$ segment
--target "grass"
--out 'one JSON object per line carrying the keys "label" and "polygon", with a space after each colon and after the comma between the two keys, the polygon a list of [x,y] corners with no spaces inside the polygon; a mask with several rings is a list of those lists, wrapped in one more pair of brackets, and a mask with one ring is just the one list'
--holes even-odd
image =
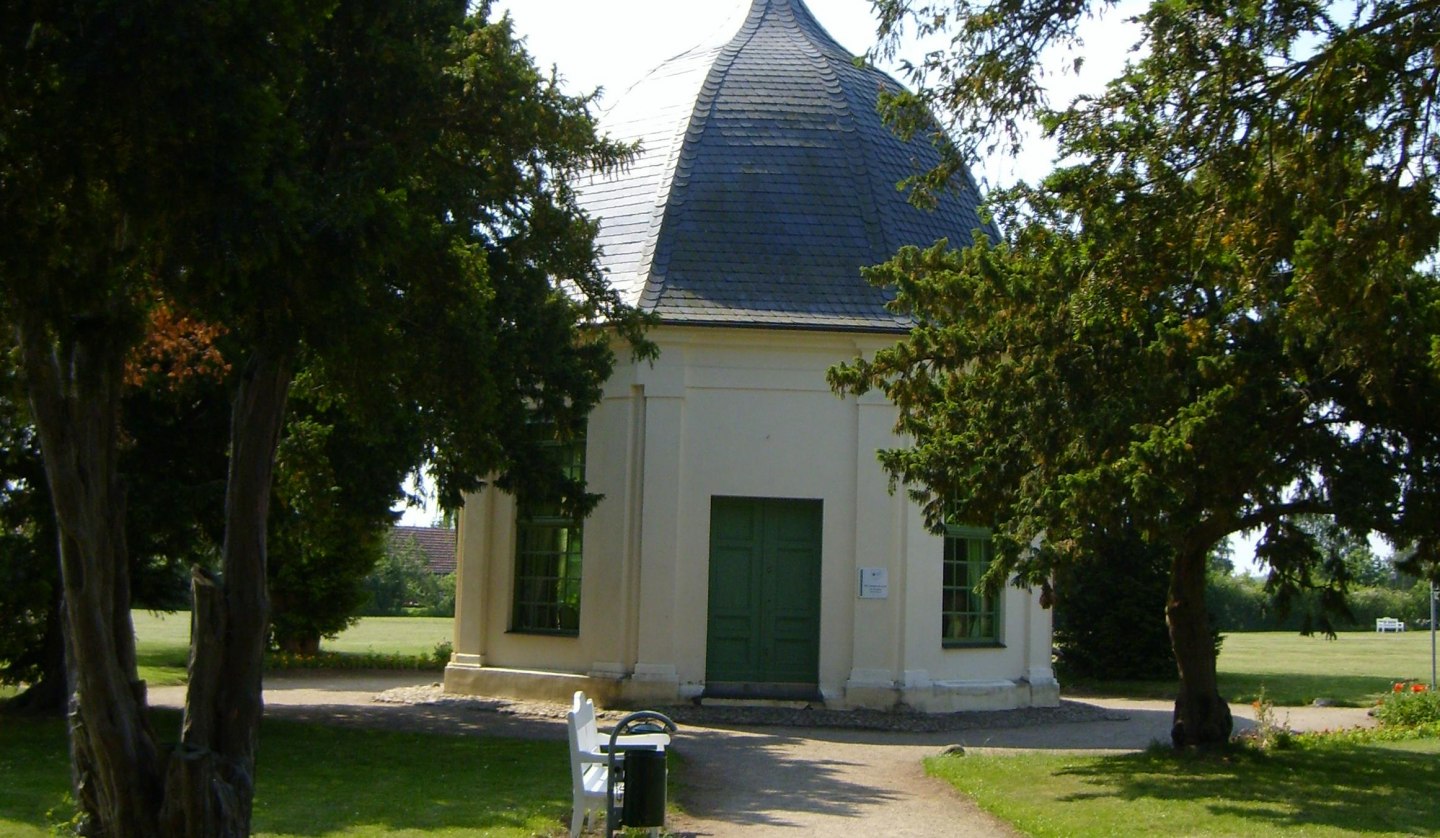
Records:
{"label": "grass", "polygon": [[1116,756],[1080,756],[1040,753],[938,757],[926,761],[927,770],[976,800],[982,808],[1007,821],[1027,835],[1064,837],[1182,834],[1189,836],[1323,836],[1432,834],[1440,820],[1440,800],[1433,792],[1440,780],[1440,738],[1389,743],[1356,744],[1313,739],[1291,750],[1267,751],[1236,749],[1220,754],[1179,754],[1163,749]]}
{"label": "grass", "polygon": [[[368,655],[431,656],[438,644],[452,640],[453,618],[405,617],[366,617],[333,640],[322,641],[322,652],[356,656]],[[137,610],[132,612],[137,638],[137,656],[140,667],[140,677],[152,686],[184,684],[186,677],[190,623],[189,612],[160,613]]]}
{"label": "grass", "polygon": [[[1249,702],[1256,700],[1263,686],[1267,700],[1278,706],[1302,706],[1321,698],[1341,706],[1370,706],[1397,681],[1418,680],[1428,682],[1430,673],[1430,639],[1427,632],[1386,633],[1364,632],[1340,633],[1334,641],[1319,636],[1305,637],[1288,631],[1226,634],[1218,662],[1220,693],[1232,701]],[[1101,695],[1169,699],[1175,696],[1174,682],[1102,682],[1065,683],[1062,690],[1069,696]]]}
{"label": "grass", "polygon": [[[926,768],[1022,831],[1037,836],[1138,835],[1160,833],[1214,836],[1266,835],[1432,834],[1440,818],[1440,738],[1388,742],[1344,735],[1323,739],[1304,738],[1291,750],[1230,750],[1221,755],[1177,754],[1163,750],[1115,756],[1080,756],[1046,753],[966,756],[928,760]],[[264,723],[254,823],[258,836],[506,835],[561,835],[570,800],[563,743],[481,739],[339,728],[271,720]],[[1332,641],[1279,632],[1227,635],[1220,660],[1222,691],[1234,700],[1251,700],[1263,685],[1268,699],[1283,707],[1325,698],[1341,703],[1370,704],[1397,680],[1429,678],[1429,637],[1420,632],[1404,634],[1347,633]],[[67,817],[68,770],[61,722],[0,717],[0,835],[38,838]],[[450,634],[450,620],[372,617],[325,647],[346,654],[427,654]],[[153,673],[182,679],[189,616],[136,613],[142,661]],[[1172,696],[1173,684],[1131,685],[1108,683],[1089,686],[1114,694]],[[160,713],[157,730],[175,730],[175,714]]]}
{"label": "grass", "polygon": [[[569,773],[555,768],[566,766],[566,743],[463,737],[341,728],[268,720],[262,726],[254,824],[256,836],[304,836],[311,838],[382,836],[523,836],[563,834],[570,803]],[[53,824],[68,817],[68,770],[62,721],[53,719],[5,718],[0,725],[0,834],[21,838],[49,837]],[[177,729],[177,713],[157,712],[157,730]]]}
{"label": "grass", "polygon": [[69,786],[69,764],[62,719],[0,716],[0,834],[17,838],[39,838],[50,835],[50,824],[62,819],[48,814],[51,809],[65,810]]}
{"label": "grass", "polygon": [[[1300,737],[1293,748],[1282,750],[1231,749],[1219,754],[1180,754],[1164,749],[1114,756],[1081,756],[1049,753],[977,754],[928,760],[926,769],[975,799],[980,806],[1032,836],[1094,836],[1172,834],[1195,836],[1322,836],[1434,834],[1440,819],[1440,800],[1432,793],[1440,779],[1440,743],[1431,729],[1428,737],[1381,741],[1383,734],[1351,732],[1324,737]],[[1219,660],[1220,692],[1235,701],[1253,701],[1262,690],[1275,705],[1296,706],[1324,698],[1338,704],[1372,705],[1399,680],[1429,680],[1430,656],[1429,634],[1345,633],[1332,640],[1273,632],[1226,635]],[[1107,682],[1083,685],[1092,694],[1172,698],[1174,683]]]}

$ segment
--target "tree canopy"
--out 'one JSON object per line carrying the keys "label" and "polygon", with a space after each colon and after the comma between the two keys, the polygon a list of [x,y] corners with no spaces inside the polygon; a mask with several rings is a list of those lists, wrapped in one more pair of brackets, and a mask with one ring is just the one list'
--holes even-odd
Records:
{"label": "tree canopy", "polygon": [[[0,321],[9,325],[58,523],[68,663],[74,675],[70,741],[77,803],[94,833],[115,836],[248,834],[260,705],[260,673],[268,615],[266,526],[276,454],[294,373],[302,356],[360,414],[388,401],[407,406],[444,498],[451,501],[489,475],[510,487],[584,497],[542,454],[541,436],[578,428],[612,366],[611,333],[644,348],[639,315],[620,304],[595,266],[592,223],[577,209],[566,181],[575,171],[617,165],[626,150],[596,137],[587,97],[569,97],[535,67],[505,22],[490,20],[489,5],[439,0],[411,2],[197,4],[172,0],[6,5],[0,21]],[[181,317],[222,327],[231,406],[218,573],[195,576],[191,657],[186,710],[178,747],[165,746],[150,728],[133,645],[123,469],[125,364],[161,302]]]}
{"label": "tree canopy", "polygon": [[[1082,557],[1095,530],[1133,525],[1148,540],[1173,550],[1167,617],[1182,681],[1174,736],[1180,745],[1224,741],[1231,723],[1214,686],[1214,653],[1202,598],[1206,556],[1229,533],[1261,529],[1258,551],[1278,592],[1347,577],[1301,522],[1324,515],[1346,530],[1420,544],[1421,561],[1435,562],[1440,421],[1425,406],[1439,396],[1440,298],[1434,268],[1440,233],[1435,176],[1440,157],[1435,108],[1440,5],[1433,2],[1153,2],[1138,16],[1143,39],[1125,71],[1101,93],[1052,109],[1043,100],[1046,50],[1074,40],[1077,20],[1108,5],[1066,0],[971,2],[876,1],[892,47],[909,27],[952,39],[913,68],[920,92],[890,98],[890,117],[905,130],[932,130],[959,162],[987,136],[1012,137],[1022,117],[1035,117],[1057,140],[1062,163],[1047,179],[994,196],[1004,241],[904,250],[870,277],[898,289],[895,307],[916,322],[906,342],[832,371],[832,384],[845,392],[881,388],[901,409],[899,428],[915,445],[881,453],[884,466],[920,500],[934,526],[949,516],[993,527],[1000,557],[992,582],[1014,573],[1025,584],[1048,585],[1056,567]],[[943,165],[915,185],[942,189],[953,171]]]}

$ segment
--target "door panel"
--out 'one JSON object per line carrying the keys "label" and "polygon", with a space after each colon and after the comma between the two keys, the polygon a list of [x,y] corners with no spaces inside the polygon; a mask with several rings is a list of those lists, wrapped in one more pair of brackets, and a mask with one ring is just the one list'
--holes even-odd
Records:
{"label": "door panel", "polygon": [[820,574],[823,510],[821,501],[716,497],[712,499],[709,621],[707,647],[707,682],[818,684]]}

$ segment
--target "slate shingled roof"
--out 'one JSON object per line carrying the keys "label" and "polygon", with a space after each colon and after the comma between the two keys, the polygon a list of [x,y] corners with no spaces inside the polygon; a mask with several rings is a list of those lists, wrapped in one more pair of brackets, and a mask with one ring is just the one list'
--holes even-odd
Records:
{"label": "slate shingled roof", "polygon": [[883,123],[877,112],[878,93],[899,85],[877,69],[855,67],[852,57],[827,34],[801,0],[755,0],[737,34],[722,44],[698,47],[666,62],[629,90],[602,120],[602,128],[615,139],[643,142],[643,153],[621,173],[578,183],[582,204],[600,223],[601,262],[621,296],[671,323],[874,331],[903,331],[908,323],[884,310],[885,294],[864,282],[858,269],[885,261],[905,244],[928,245],[942,237],[963,246],[982,225],[977,212],[980,195],[971,179],[942,197],[935,211],[916,210],[895,187],[899,180],[933,165],[939,157],[924,137],[903,143]]}

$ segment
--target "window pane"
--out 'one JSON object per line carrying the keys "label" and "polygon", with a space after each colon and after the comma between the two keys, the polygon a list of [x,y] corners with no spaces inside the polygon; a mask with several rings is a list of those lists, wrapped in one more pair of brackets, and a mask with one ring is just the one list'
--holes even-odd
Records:
{"label": "window pane", "polygon": [[994,555],[989,534],[983,530],[956,526],[947,529],[944,545],[942,583],[942,642],[951,645],[978,644],[983,645],[999,643],[998,597],[976,591]]}
{"label": "window pane", "polygon": [[[564,516],[561,503],[552,500],[528,502],[521,498],[517,506],[515,576],[513,592],[512,630],[577,634],[579,629],[583,523]],[[583,437],[554,445],[554,452],[569,476],[583,481],[585,441]]]}

